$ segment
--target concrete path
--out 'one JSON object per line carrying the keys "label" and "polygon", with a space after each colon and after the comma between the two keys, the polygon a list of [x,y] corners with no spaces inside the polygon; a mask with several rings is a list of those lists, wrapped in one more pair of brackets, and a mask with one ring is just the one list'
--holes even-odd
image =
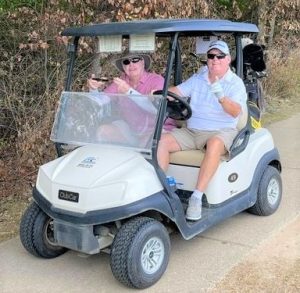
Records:
{"label": "concrete path", "polygon": [[[273,215],[269,217],[258,217],[245,212],[231,218],[189,241],[184,241],[178,233],[171,236],[172,251],[169,265],[166,272],[158,283],[142,292],[205,292],[214,287],[235,266],[240,263],[261,244],[279,232],[282,227],[287,227],[289,222],[293,221],[300,213],[300,157],[298,153],[300,146],[300,113],[287,120],[275,123],[268,127],[271,131],[280,153],[283,167],[282,177],[283,181],[283,199],[279,210]],[[101,254],[85,258],[74,252],[69,252],[58,258],[49,260],[41,259],[32,256],[24,250],[18,238],[0,244],[0,292],[6,293],[10,292],[14,293],[39,292],[43,293],[68,292],[72,293],[79,292],[134,292],[116,281],[111,274],[108,255]]]}

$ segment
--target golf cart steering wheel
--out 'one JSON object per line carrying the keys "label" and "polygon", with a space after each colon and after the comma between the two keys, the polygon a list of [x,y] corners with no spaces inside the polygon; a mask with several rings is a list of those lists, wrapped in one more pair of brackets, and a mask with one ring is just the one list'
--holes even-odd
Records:
{"label": "golf cart steering wheel", "polygon": [[[168,91],[167,90],[167,95],[175,99],[174,101],[167,100],[167,116],[175,120],[186,120],[190,118],[192,114],[192,110],[188,102],[183,98],[172,92]],[[157,90],[152,94],[159,95],[163,94],[163,90]]]}

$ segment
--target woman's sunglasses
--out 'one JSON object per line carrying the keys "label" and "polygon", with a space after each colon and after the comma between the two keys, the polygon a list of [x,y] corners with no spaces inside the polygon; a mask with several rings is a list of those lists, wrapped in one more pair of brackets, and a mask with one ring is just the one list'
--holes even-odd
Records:
{"label": "woman's sunglasses", "polygon": [[217,57],[217,59],[223,59],[227,56],[224,54],[213,54],[209,53],[208,55],[207,53],[207,58],[210,59],[215,59],[213,58]]}
{"label": "woman's sunglasses", "polygon": [[137,63],[143,59],[140,57],[134,57],[132,58],[125,59],[122,61],[123,65],[129,65],[131,63]]}

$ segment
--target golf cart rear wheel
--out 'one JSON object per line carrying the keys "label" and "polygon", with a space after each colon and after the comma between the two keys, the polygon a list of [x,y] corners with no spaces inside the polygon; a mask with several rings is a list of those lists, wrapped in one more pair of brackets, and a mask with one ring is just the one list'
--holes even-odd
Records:
{"label": "golf cart rear wheel", "polygon": [[259,185],[258,189],[257,200],[255,204],[248,210],[250,213],[262,216],[267,216],[273,214],[278,208],[281,201],[282,195],[282,182],[280,174],[278,170],[272,166],[268,166],[262,176]]}
{"label": "golf cart rear wheel", "polygon": [[129,221],[122,226],[116,236],[112,245],[111,254],[111,270],[116,279],[127,286],[140,289],[146,288],[157,282],[161,277],[165,271],[168,264],[170,251],[170,241],[168,233],[165,227],[159,222],[153,219],[145,217],[138,217]]}
{"label": "golf cart rear wheel", "polygon": [[20,238],[23,245],[28,252],[36,256],[46,258],[53,258],[58,256],[64,253],[68,249],[58,246],[56,246],[54,242],[53,225],[53,220],[41,210],[37,204],[34,201],[27,209],[23,215],[21,220],[20,229]]}

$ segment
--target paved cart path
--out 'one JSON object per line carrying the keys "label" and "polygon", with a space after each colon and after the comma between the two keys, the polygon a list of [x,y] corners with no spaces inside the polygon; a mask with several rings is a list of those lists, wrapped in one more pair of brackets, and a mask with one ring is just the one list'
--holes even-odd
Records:
{"label": "paved cart path", "polygon": [[[271,131],[280,153],[283,167],[282,177],[283,181],[283,199],[279,210],[273,215],[269,217],[258,217],[245,212],[231,218],[189,241],[183,240],[179,234],[172,234],[171,239],[172,248],[170,262],[166,272],[158,283],[142,292],[204,292],[212,288],[217,288],[218,293],[223,291],[217,284],[229,274],[234,272],[233,268],[244,263],[254,252],[268,249],[267,243],[276,240],[276,235],[288,229],[300,221],[300,157],[297,151],[300,150],[300,113],[286,120],[272,124],[268,127]],[[0,244],[0,292],[24,293],[29,292],[53,293],[58,292],[134,292],[116,281],[111,274],[108,255],[102,254],[89,257],[83,257],[74,252],[69,252],[58,258],[49,260],[36,258],[27,253],[22,247],[19,238],[15,238]],[[296,248],[300,250],[300,233],[294,233],[289,237],[297,237]],[[276,281],[273,288],[276,289]]]}

